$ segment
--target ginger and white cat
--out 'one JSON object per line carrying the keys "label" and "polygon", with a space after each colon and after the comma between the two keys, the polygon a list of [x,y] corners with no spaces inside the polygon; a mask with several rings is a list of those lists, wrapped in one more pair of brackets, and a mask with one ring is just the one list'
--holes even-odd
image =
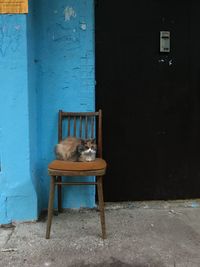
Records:
{"label": "ginger and white cat", "polygon": [[58,160],[72,161],[79,161],[83,162],[88,161],[94,161],[96,157],[96,151],[97,145],[96,147],[95,139],[82,139],[74,137],[67,137],[56,145],[55,147],[55,151],[56,157]]}

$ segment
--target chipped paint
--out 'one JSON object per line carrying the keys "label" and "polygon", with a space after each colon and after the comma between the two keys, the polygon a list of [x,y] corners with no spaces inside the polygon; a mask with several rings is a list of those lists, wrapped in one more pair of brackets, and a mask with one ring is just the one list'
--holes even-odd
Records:
{"label": "chipped paint", "polygon": [[21,26],[20,25],[16,25],[14,28],[18,31],[20,30]]}
{"label": "chipped paint", "polygon": [[87,28],[87,24],[85,22],[82,22],[80,23],[80,27],[84,32]]}
{"label": "chipped paint", "polygon": [[12,50],[16,52],[20,46],[20,44],[19,40],[21,36],[20,28],[23,32],[23,30],[21,27],[21,25],[16,23],[14,26],[5,22],[3,18],[1,18],[0,21],[0,57],[5,57],[7,52],[9,53],[10,50]]}
{"label": "chipped paint", "polygon": [[71,18],[75,18],[76,17],[76,13],[74,9],[72,8],[74,7],[70,7],[68,6],[64,9],[64,13],[65,21],[70,21]]}
{"label": "chipped paint", "polygon": [[[55,7],[51,10],[47,10],[46,16],[42,16],[44,9],[37,13],[38,28],[36,28],[38,51],[37,59],[39,58],[37,77],[38,81],[42,80],[42,83],[38,82],[38,102],[42,108],[42,115],[40,119],[39,139],[45,141],[39,146],[42,148],[40,154],[42,165],[47,166],[50,161],[54,158],[53,148],[57,139],[57,132],[55,128],[58,109],[82,111],[94,111],[94,95],[95,91],[94,70],[94,8],[93,1],[87,0],[75,0],[77,1],[65,0],[64,6],[62,1],[52,0],[50,8]],[[95,207],[95,188],[91,187],[63,187],[63,208]],[[48,200],[49,178],[43,170],[39,171],[38,176],[40,180],[41,190],[41,205],[43,209],[47,209]],[[43,38],[40,41],[40,25],[43,25],[42,34]],[[58,15],[54,15],[54,10],[58,10]],[[85,179],[92,181],[94,177],[90,177]],[[43,95],[47,95],[44,99]]]}
{"label": "chipped paint", "polygon": [[[94,111],[94,99],[95,88],[94,71],[94,9],[93,2],[89,0],[65,0],[64,6],[62,1],[52,0],[50,5],[42,3],[44,1],[30,1],[30,11],[28,15],[0,15],[0,66],[0,75],[2,84],[0,92],[1,107],[0,118],[1,125],[0,152],[1,156],[0,189],[0,223],[8,223],[12,221],[28,221],[36,219],[38,210],[48,208],[49,178],[46,172],[46,166],[54,157],[53,148],[57,139],[57,133],[55,129],[57,113],[60,108],[69,110],[86,111]],[[63,208],[95,207],[95,187],[76,187],[63,188]],[[11,118],[15,118],[19,123],[13,125]],[[87,177],[86,180],[93,181],[94,177]],[[16,142],[16,139],[23,140],[23,142]],[[8,153],[11,146],[13,153]],[[16,135],[10,135],[14,131]]]}

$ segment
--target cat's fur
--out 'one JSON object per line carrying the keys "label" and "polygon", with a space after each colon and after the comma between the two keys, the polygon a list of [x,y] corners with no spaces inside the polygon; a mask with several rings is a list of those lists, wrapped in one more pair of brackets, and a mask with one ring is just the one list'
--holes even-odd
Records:
{"label": "cat's fur", "polygon": [[55,147],[55,151],[56,157],[58,160],[72,161],[83,161],[81,162],[87,161],[91,161],[95,160],[96,156],[96,146],[95,139],[82,139],[74,137],[67,137],[56,145]]}

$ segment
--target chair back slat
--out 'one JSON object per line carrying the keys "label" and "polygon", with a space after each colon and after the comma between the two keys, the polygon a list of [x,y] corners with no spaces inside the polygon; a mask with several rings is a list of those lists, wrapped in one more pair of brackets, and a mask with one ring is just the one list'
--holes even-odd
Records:
{"label": "chair back slat", "polygon": [[71,120],[71,116],[68,116],[67,120],[68,124],[68,136],[70,136],[70,126]]}
{"label": "chair back slat", "polygon": [[59,143],[62,139],[62,131],[63,133],[62,124],[62,112],[63,111],[59,110],[58,119],[58,141]]}
{"label": "chair back slat", "polygon": [[86,116],[85,119],[85,139],[89,138],[88,137],[88,116]]}
{"label": "chair back slat", "polygon": [[98,155],[101,159],[102,157],[102,112],[103,111],[99,110],[99,114],[98,125]]}
{"label": "chair back slat", "polygon": [[[102,114],[100,109],[98,112],[63,112],[61,109],[59,112],[58,139],[58,141],[61,141],[62,139],[68,136],[73,136],[75,137],[88,139],[89,138],[96,138],[97,148],[97,153],[98,157],[102,157],[102,124],[101,119],[102,121]],[[64,125],[68,126],[66,127],[68,128],[63,128]],[[67,136],[64,135],[66,132]],[[62,124],[64,123],[64,120],[66,124]]]}
{"label": "chair back slat", "polygon": [[94,136],[94,116],[92,116],[91,119],[91,137],[93,140]]}
{"label": "chair back slat", "polygon": [[82,137],[82,116],[80,116],[79,119],[80,123],[79,130],[79,135],[81,139]]}
{"label": "chair back slat", "polygon": [[74,116],[74,137],[76,137],[76,116]]}

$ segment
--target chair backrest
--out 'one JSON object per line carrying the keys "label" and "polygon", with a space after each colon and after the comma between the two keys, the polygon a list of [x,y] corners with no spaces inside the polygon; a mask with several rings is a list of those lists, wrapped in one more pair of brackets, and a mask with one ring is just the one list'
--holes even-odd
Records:
{"label": "chair backrest", "polygon": [[102,158],[102,112],[103,111],[99,110],[96,112],[67,112],[60,110],[59,109],[58,128],[58,142],[59,142],[64,138],[68,136],[71,136],[85,139],[94,138],[96,139],[97,147],[97,156],[101,158]]}

